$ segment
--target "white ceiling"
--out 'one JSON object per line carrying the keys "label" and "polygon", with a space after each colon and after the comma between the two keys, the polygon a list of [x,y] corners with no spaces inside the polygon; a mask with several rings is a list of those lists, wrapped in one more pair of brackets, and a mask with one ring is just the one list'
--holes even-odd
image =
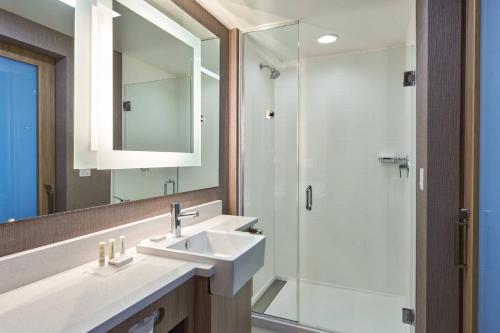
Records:
{"label": "white ceiling", "polygon": [[[405,45],[413,6],[414,0],[196,0],[230,28],[238,28],[243,31],[248,31],[260,27],[300,20],[300,51],[301,57],[311,57],[395,46]],[[274,32],[268,31],[267,41],[260,41],[265,45],[269,45],[277,57],[286,60],[291,50],[279,49],[276,45],[289,46],[290,42],[283,39],[283,33],[275,32],[280,36],[273,37]],[[338,41],[332,44],[317,44],[317,37],[331,33],[339,35]],[[291,32],[289,38],[296,38]]]}
{"label": "white ceiling", "polygon": [[[272,30],[264,33],[253,33],[254,39],[281,61],[287,61],[297,56],[296,48],[297,34],[300,33],[300,56],[304,58],[395,46],[405,45],[409,24],[414,13],[413,8],[415,0],[197,0],[227,26],[231,28],[237,27],[244,32],[258,27],[300,20],[300,30],[292,27]],[[0,7],[51,28],[69,35],[73,35],[73,27],[74,13],[73,9],[57,0],[0,0]],[[204,40],[214,35],[168,0],[146,0]],[[332,44],[317,44],[317,37],[329,33],[340,35],[338,41]]]}
{"label": "white ceiling", "polygon": [[[192,56],[190,48],[171,36],[125,8],[116,2],[114,2],[115,9],[123,15],[114,19],[115,39],[115,49],[125,53],[175,75],[184,76],[189,72]],[[70,36],[74,36],[74,9],[58,0],[0,0],[0,8]],[[218,74],[219,68],[219,58],[218,41],[212,33],[174,4],[169,0],[146,0],[152,5],[203,40],[202,45],[202,65]]]}

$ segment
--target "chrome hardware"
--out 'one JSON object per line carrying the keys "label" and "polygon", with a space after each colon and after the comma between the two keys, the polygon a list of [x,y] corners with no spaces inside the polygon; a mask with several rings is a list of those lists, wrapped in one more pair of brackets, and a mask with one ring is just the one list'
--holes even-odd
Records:
{"label": "chrome hardware", "polygon": [[275,115],[275,112],[272,110],[271,109],[267,109],[265,113],[267,119],[273,119]]}
{"label": "chrome hardware", "polygon": [[133,102],[129,101],[125,101],[122,103],[123,111],[129,112],[127,111],[131,111],[131,103]]}
{"label": "chrome hardware", "polygon": [[262,235],[263,233],[264,232],[260,229],[254,228],[255,227],[250,227],[245,231],[251,234],[258,235]]}
{"label": "chrome hardware", "polygon": [[181,204],[179,203],[171,203],[171,230],[172,234],[175,234],[175,237],[181,237],[181,220],[185,219],[190,218],[198,217],[200,212],[196,211],[188,213],[181,213]]}
{"label": "chrome hardware", "polygon": [[404,71],[403,87],[414,86],[416,85],[416,72],[414,71],[406,71],[405,73]]}
{"label": "chrome hardware", "polygon": [[403,308],[402,311],[402,322],[405,324],[414,325],[415,323],[415,311],[412,309],[407,308]]}
{"label": "chrome hardware", "polygon": [[403,170],[404,170],[408,179],[409,175],[409,169],[410,171],[409,163],[409,159],[407,154],[405,157],[400,156],[384,155],[378,155],[378,159],[381,163],[386,164],[398,164],[399,168],[399,175],[401,179],[402,177]]}
{"label": "chrome hardware", "polygon": [[[465,268],[467,265],[467,248],[466,244],[467,240],[467,230],[468,222],[470,215],[470,209],[462,208],[459,213],[458,220],[455,226],[454,245],[454,265],[458,268]],[[465,244],[465,249],[463,248]]]}
{"label": "chrome hardware", "polygon": [[409,175],[409,169],[408,158],[404,158],[399,164],[399,175],[401,179],[402,177],[402,170],[405,170],[406,172],[406,176],[408,179]]}
{"label": "chrome hardware", "polygon": [[313,210],[312,209],[312,200],[313,202],[312,193],[312,186],[310,185],[309,184],[306,188],[306,209],[309,211]]}
{"label": "chrome hardware", "polygon": [[113,196],[113,198],[118,200],[121,202],[119,203],[129,202],[130,200],[131,199],[127,199],[121,198],[117,196]]}
{"label": "chrome hardware", "polygon": [[206,119],[205,115],[201,115],[200,118],[202,124]]}
{"label": "chrome hardware", "polygon": [[261,63],[259,67],[262,71],[265,67],[266,68],[270,70],[270,79],[273,80],[277,79],[280,75],[281,74],[280,71],[275,68],[265,64]]}
{"label": "chrome hardware", "polygon": [[178,193],[177,192],[176,184],[175,180],[169,179],[164,183],[164,195],[168,195],[168,188],[169,184],[171,184],[173,185],[172,194]]}

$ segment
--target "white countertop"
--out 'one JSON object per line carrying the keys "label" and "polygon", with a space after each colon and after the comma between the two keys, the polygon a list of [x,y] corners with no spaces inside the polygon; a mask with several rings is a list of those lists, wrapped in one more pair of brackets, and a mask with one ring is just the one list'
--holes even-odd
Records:
{"label": "white countertop", "polygon": [[[91,262],[10,291],[0,294],[0,333],[44,332],[50,333],[65,332],[104,332],[115,326],[146,306],[157,300],[195,275],[208,277],[212,275],[214,267],[210,265],[135,253],[135,247],[127,250],[127,254],[134,255],[134,262],[121,268],[107,267],[98,269],[96,261]],[[183,232],[187,235],[203,230],[211,229],[222,230],[241,230],[256,222],[254,218],[221,215],[185,228]],[[1,278],[8,279],[8,275]]]}

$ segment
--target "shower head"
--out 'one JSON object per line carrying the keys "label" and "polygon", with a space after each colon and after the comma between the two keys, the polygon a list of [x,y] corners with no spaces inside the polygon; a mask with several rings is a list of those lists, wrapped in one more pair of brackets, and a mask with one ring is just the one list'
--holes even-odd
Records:
{"label": "shower head", "polygon": [[268,65],[262,64],[261,62],[260,67],[260,69],[267,68],[270,70],[270,79],[273,80],[279,77],[280,75],[280,71]]}

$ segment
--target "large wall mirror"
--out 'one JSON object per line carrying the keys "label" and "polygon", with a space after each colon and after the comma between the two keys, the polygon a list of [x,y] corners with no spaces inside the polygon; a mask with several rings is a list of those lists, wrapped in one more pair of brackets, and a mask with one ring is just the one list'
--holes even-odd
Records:
{"label": "large wall mirror", "polygon": [[175,22],[200,41],[199,78],[199,114],[195,114],[193,81],[196,75],[192,47],[178,40],[125,5],[128,1],[113,1],[112,86],[112,132],[111,143],[113,151],[193,153],[195,148],[195,122],[199,125],[200,166],[158,168],[152,167],[109,170],[75,169],[73,162],[73,145],[74,131],[78,133],[78,119],[74,119],[73,96],[79,96],[78,85],[73,85],[73,75],[83,54],[74,52],[75,20],[75,0],[0,0],[0,137],[0,223],[78,209],[174,194],[219,186],[220,48],[219,38],[169,0],[151,0],[144,3]]}

